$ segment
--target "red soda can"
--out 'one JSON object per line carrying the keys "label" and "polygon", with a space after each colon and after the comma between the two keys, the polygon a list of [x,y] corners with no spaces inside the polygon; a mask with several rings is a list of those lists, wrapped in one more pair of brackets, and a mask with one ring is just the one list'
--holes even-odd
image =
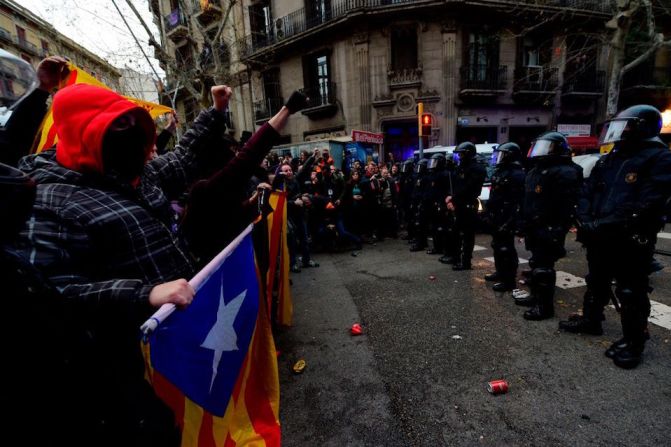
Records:
{"label": "red soda can", "polygon": [[495,395],[499,394],[503,394],[507,393],[508,389],[508,383],[504,380],[495,380],[488,382],[487,387],[488,392]]}

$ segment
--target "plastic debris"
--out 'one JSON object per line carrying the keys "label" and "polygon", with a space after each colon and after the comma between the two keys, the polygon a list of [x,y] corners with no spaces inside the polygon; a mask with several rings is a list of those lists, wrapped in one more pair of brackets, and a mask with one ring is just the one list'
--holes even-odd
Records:
{"label": "plastic debris", "polygon": [[357,336],[355,335],[362,335],[363,331],[361,326],[357,323],[354,323],[350,329],[351,335]]}
{"label": "plastic debris", "polygon": [[432,275],[430,275],[429,278],[429,280],[434,281],[432,280],[436,280],[436,276]]}
{"label": "plastic debris", "polygon": [[293,366],[293,368],[292,368],[295,374],[299,374],[303,372],[306,366],[306,363],[304,359],[299,359]]}
{"label": "plastic debris", "polygon": [[454,335],[450,338],[457,340],[463,339],[463,337],[459,335]]}

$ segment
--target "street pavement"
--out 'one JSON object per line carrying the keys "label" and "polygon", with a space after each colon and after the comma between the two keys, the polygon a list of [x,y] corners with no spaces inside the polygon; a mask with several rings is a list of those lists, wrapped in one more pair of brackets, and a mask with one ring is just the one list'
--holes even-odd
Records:
{"label": "street pavement", "polygon": [[[657,324],[650,324],[651,339],[647,345],[643,363],[635,370],[621,370],[602,354],[612,341],[622,336],[617,311],[608,308],[602,337],[561,333],[557,328],[558,321],[581,308],[586,266],[583,250],[570,233],[567,243],[568,256],[557,263],[557,270],[565,273],[555,296],[556,318],[537,323],[521,319],[525,308],[514,305],[510,294],[495,294],[482,277],[493,269],[488,235],[478,235],[472,271],[455,272],[424,252],[410,253],[406,241],[390,240],[367,246],[356,257],[346,253],[315,255],[321,266],[293,274],[294,326],[278,333],[282,434],[284,446],[632,446],[671,446],[671,315],[666,313],[671,307],[671,257],[656,256],[667,268],[652,275],[652,300],[660,304]],[[504,378],[510,384],[508,393],[494,396],[486,391],[487,381]],[[303,358],[307,365],[302,375],[292,373],[293,362]],[[671,251],[671,233],[658,241],[658,248]],[[364,335],[351,337],[349,329],[353,323],[361,323]],[[527,260],[530,254],[518,245],[519,256]]]}

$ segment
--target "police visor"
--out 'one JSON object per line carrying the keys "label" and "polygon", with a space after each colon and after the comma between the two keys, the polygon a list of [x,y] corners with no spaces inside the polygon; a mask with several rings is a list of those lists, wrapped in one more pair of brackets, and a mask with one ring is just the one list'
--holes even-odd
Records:
{"label": "police visor", "polygon": [[621,141],[627,138],[632,132],[634,124],[631,119],[616,119],[605,123],[605,124],[601,132],[599,141],[600,145],[604,145]]}
{"label": "police visor", "polygon": [[504,159],[506,155],[506,152],[495,150],[492,154],[490,161],[490,166],[495,166],[503,162]]}
{"label": "police visor", "polygon": [[560,143],[554,141],[546,140],[536,140],[533,145],[528,154],[528,158],[532,158],[546,156],[556,154],[561,152],[559,149]]}
{"label": "police visor", "polygon": [[432,158],[428,160],[428,163],[427,168],[430,169],[434,169],[438,168],[441,160],[437,158]]}

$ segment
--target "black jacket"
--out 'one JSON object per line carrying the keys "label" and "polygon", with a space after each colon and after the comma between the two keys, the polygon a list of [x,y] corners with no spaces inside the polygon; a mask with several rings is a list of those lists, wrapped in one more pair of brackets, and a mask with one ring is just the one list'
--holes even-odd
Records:
{"label": "black jacket", "polygon": [[517,162],[498,165],[494,171],[491,181],[491,190],[489,199],[487,203],[487,214],[488,222],[493,226],[495,231],[514,231],[519,217],[519,213],[524,197],[525,173],[521,164]]}
{"label": "black jacket", "polygon": [[592,229],[599,231],[603,235],[644,236],[650,240],[654,240],[656,234],[662,227],[665,204],[671,195],[671,151],[660,141],[646,142],[639,151],[629,153],[621,151],[614,151],[600,158],[593,169],[580,197],[578,212],[579,221],[583,224],[592,224]]}
{"label": "black jacket", "polygon": [[458,166],[452,176],[452,201],[455,207],[460,208],[471,206],[474,207],[477,203],[477,199],[481,193],[482,187],[486,178],[486,168],[473,159],[468,163],[464,163]]}

